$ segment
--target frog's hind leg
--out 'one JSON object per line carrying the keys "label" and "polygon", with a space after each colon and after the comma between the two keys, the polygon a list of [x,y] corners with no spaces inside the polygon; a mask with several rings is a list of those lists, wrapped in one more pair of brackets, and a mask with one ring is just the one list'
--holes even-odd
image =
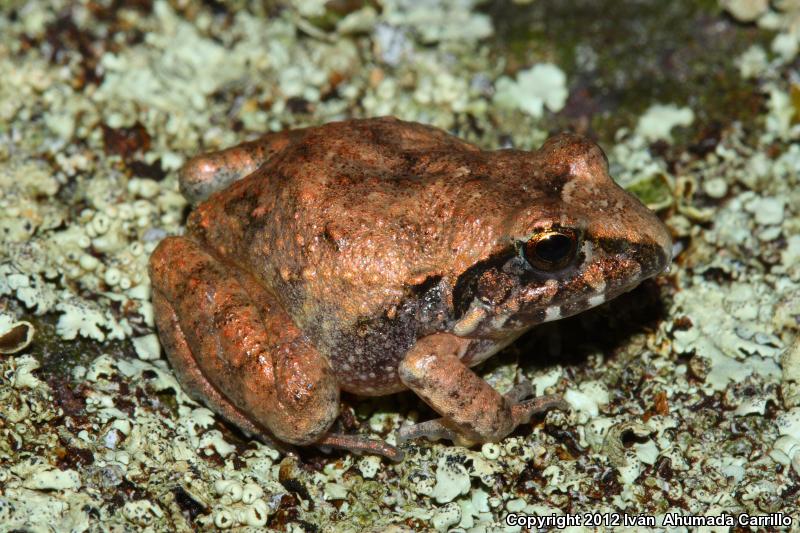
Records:
{"label": "frog's hind leg", "polygon": [[199,155],[186,162],[181,169],[179,176],[180,191],[191,204],[195,205],[209,197],[213,193],[220,190],[252,173],[267,161],[303,136],[305,131],[301,129],[284,132],[267,134],[256,140],[244,143],[222,150]]}
{"label": "frog's hind leg", "polygon": [[525,395],[525,386],[515,387],[508,396],[503,396],[466,366],[460,357],[471,341],[448,333],[439,333],[420,339],[400,363],[399,372],[401,380],[443,417],[441,418],[402,428],[399,433],[400,442],[424,436],[434,440],[446,438],[460,444],[468,445],[476,443],[498,441],[510,433],[516,426],[528,422],[534,414],[555,408],[564,409],[569,407],[559,396],[545,396],[523,401],[517,401]]}
{"label": "frog's hind leg", "polygon": [[152,297],[159,335],[171,362],[173,370],[182,386],[192,398],[209,406],[214,411],[221,414],[231,422],[247,434],[256,436],[273,447],[288,453],[294,451],[290,446],[273,438],[261,427],[255,424],[236,408],[212,385],[205,379],[197,365],[193,363],[193,357],[179,324],[173,308],[159,292],[154,291]]}
{"label": "frog's hind leg", "polygon": [[182,384],[193,397],[204,400],[211,408],[246,431],[264,435],[266,430],[280,441],[303,445],[313,443],[325,435],[338,414],[339,388],[327,361],[302,335],[265,290],[247,274],[220,262],[191,240],[181,237],[172,237],[164,240],[152,254],[150,269],[159,330],[169,358]]}

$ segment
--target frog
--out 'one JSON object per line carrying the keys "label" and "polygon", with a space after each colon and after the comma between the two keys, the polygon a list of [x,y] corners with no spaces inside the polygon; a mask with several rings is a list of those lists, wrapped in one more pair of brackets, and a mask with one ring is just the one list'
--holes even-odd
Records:
{"label": "frog", "polygon": [[187,160],[179,175],[180,189],[192,206],[183,235],[165,237],[151,254],[149,269],[156,326],[168,359],[183,389],[247,434],[282,445],[341,449],[402,460],[403,450],[380,439],[334,430],[342,391],[360,397],[376,397],[411,390],[439,416],[398,428],[397,445],[419,438],[446,439],[465,446],[500,441],[537,414],[570,407],[559,395],[535,396],[524,379],[503,395],[473,369],[536,325],[568,317],[607,302],[668,268],[673,246],[669,230],[657,215],[612,180],[604,151],[592,140],[572,132],[556,133],[535,151],[508,148],[488,151],[432,126],[386,117],[346,120],[267,134],[255,140]]}

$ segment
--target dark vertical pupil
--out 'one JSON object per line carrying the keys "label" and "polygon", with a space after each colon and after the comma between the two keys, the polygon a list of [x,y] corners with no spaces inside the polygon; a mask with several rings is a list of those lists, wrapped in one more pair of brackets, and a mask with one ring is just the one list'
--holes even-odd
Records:
{"label": "dark vertical pupil", "polygon": [[559,263],[572,251],[572,239],[562,234],[553,234],[536,242],[535,247],[535,253],[538,258],[544,261],[552,263]]}

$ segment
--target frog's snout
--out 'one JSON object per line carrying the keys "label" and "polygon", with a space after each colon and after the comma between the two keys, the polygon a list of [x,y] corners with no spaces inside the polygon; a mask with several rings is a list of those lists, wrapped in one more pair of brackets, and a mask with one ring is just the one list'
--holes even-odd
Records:
{"label": "frog's snout", "polygon": [[658,275],[668,267],[673,258],[673,242],[670,230],[655,213],[630,194],[624,193],[619,200],[621,208],[593,222],[589,231],[601,248],[612,257],[616,256],[620,262],[617,269],[628,270],[624,265],[636,266],[634,271],[628,271],[629,281],[635,285],[645,279]]}
{"label": "frog's snout", "polygon": [[653,244],[652,260],[646,264],[642,264],[643,274],[643,278],[654,276],[666,270],[669,266],[672,260],[673,254],[673,243],[671,234],[667,226],[662,222],[653,213],[654,222],[651,226],[652,230],[648,236]]}

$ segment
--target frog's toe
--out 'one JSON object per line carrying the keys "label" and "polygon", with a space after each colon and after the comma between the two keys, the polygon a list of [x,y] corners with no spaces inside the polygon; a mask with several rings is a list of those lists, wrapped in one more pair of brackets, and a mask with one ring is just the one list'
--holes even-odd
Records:
{"label": "frog's toe", "polygon": [[316,441],[316,445],[323,449],[330,447],[335,448],[344,449],[357,454],[368,453],[366,454],[378,455],[386,457],[394,462],[399,462],[403,460],[404,452],[382,440],[371,439],[357,435],[335,434],[329,434]]}
{"label": "frog's toe", "polygon": [[515,426],[522,424],[528,423],[533,415],[546,412],[555,409],[566,411],[570,410],[570,405],[559,395],[547,395],[533,398],[515,403],[511,408],[513,418]]}
{"label": "frog's toe", "polygon": [[398,432],[397,442],[402,444],[411,440],[421,438],[425,438],[432,441],[437,441],[443,439],[449,440],[459,445],[466,446],[470,446],[474,443],[453,430],[444,425],[442,418],[422,422],[408,426],[401,427]]}
{"label": "frog's toe", "polygon": [[535,387],[531,381],[523,377],[520,382],[513,386],[504,396],[513,404],[518,403],[525,399],[529,398],[535,394]]}

